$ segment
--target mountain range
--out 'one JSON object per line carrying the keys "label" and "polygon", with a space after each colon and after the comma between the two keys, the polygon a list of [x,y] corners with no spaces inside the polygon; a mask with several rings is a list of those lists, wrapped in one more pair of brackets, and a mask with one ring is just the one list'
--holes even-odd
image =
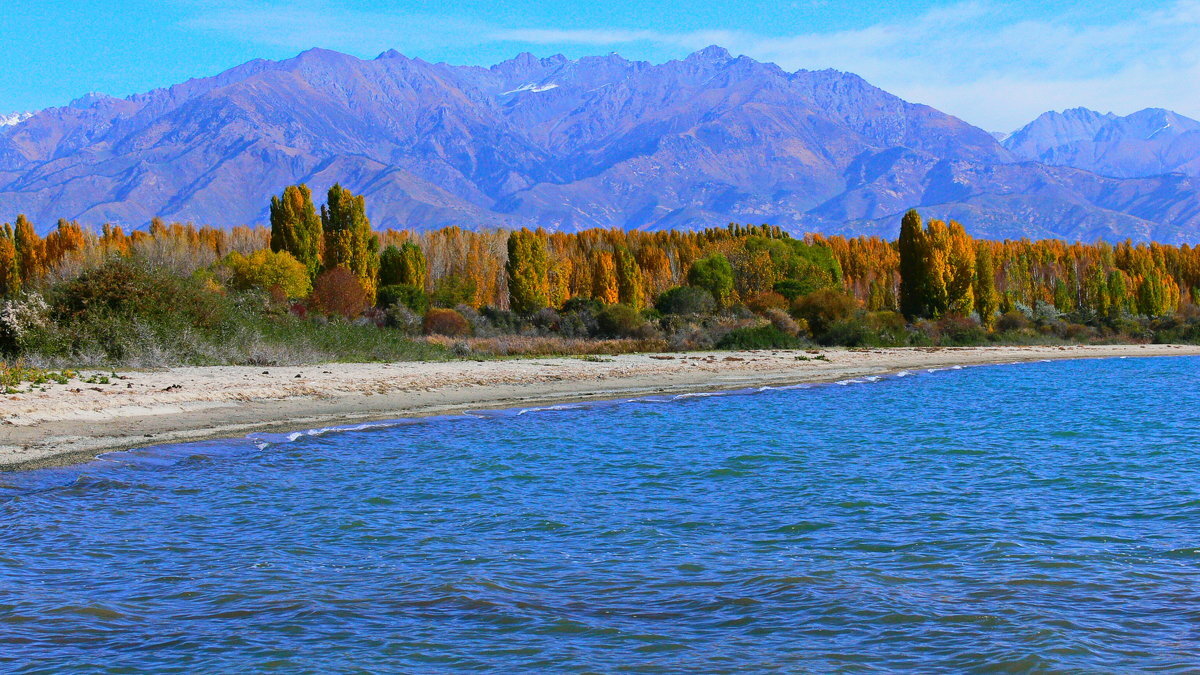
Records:
{"label": "mountain range", "polygon": [[374,226],[403,228],[539,226],[561,231],[593,227],[698,228],[737,222],[778,224],[790,230],[894,237],[902,211],[918,206],[927,216],[959,219],[978,237],[1155,240],[1174,243],[1200,241],[1200,123],[1167,111],[1149,110],[1122,118],[1080,109],[1043,115],[1028,126],[1001,138],[928,106],[909,103],[848,73],[829,70],[792,72],[711,46],[683,59],[655,64],[609,55],[580,58],[519,56],[488,68],[430,63],[389,51],[369,60],[317,48],[282,61],[255,60],[216,75],[125,98],[93,94],[0,128],[0,220],[26,212],[43,232],[62,216],[95,226],[105,221],[140,227],[154,217],[222,226],[266,223],[268,198],[290,183],[307,182],[318,194],[336,181],[365,196]]}

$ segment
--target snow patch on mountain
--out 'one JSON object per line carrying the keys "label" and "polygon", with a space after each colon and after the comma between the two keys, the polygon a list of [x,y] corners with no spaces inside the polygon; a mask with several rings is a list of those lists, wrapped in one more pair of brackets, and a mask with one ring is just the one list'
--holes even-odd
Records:
{"label": "snow patch on mountain", "polygon": [[18,113],[0,114],[0,128],[15,126],[32,117],[35,114],[32,112],[16,112]]}
{"label": "snow patch on mountain", "polygon": [[510,91],[502,92],[502,95],[509,95],[527,91],[529,92],[538,93],[558,88],[559,85],[551,83],[547,84],[537,84],[529,83]]}

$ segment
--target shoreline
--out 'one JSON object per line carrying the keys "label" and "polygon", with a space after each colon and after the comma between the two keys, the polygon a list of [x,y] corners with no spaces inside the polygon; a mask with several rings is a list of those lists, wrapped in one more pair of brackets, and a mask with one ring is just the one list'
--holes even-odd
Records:
{"label": "shoreline", "polygon": [[0,471],[15,471],[88,462],[102,453],[158,445],[243,436],[253,432],[282,432],[484,410],[769,386],[829,382],[914,369],[1071,359],[1200,355],[1200,345],[1092,345],[1074,346],[777,350],[616,355],[595,362],[576,357],[531,358],[487,361],[411,362],[270,367],[236,366],[194,367],[125,372],[107,385],[93,386],[76,382],[48,386],[46,391],[0,397]]}

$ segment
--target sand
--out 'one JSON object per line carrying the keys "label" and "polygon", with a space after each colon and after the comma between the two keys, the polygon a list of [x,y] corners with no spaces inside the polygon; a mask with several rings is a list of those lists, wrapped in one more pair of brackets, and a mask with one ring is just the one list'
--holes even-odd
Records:
{"label": "sand", "polygon": [[1070,358],[1200,355],[1200,347],[1173,345],[1119,345],[1111,346],[925,348],[854,350],[827,349],[816,352],[777,350],[608,356],[599,362],[567,357],[478,361],[333,364],[299,367],[193,367],[119,373],[109,384],[49,384],[44,391],[0,396],[0,470],[16,470],[86,461],[105,451],[209,438],[236,437],[254,431],[284,431],[374,420],[575,401],[738,388],[759,385],[831,381],[910,369]]}

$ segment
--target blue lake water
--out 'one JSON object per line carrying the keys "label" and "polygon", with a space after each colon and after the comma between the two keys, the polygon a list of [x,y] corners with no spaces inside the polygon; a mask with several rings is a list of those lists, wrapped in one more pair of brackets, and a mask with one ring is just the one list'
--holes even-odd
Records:
{"label": "blue lake water", "polygon": [[286,437],[276,436],[144,449],[78,467],[0,475],[0,670],[22,672],[440,671],[453,670],[648,672],[847,671],[1195,671],[1200,661],[1200,359],[1186,357],[1062,362],[964,368],[837,385],[431,420],[366,430]]}

